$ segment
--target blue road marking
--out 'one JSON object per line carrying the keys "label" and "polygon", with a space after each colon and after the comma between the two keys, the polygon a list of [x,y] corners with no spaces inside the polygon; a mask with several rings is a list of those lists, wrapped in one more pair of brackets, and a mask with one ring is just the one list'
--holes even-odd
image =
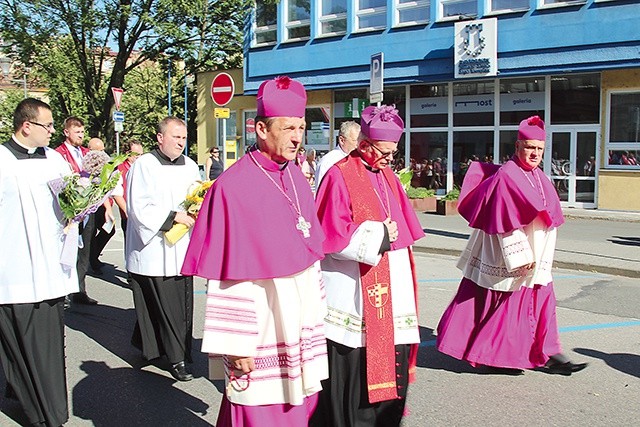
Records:
{"label": "blue road marking", "polygon": [[[595,274],[573,274],[563,275],[559,274],[553,275],[554,280],[556,281],[560,279],[565,279],[563,280],[571,279],[594,278],[601,278],[606,277],[606,275],[594,273]],[[460,282],[462,277],[458,277],[456,278],[449,278],[427,279],[419,279],[417,283],[431,283],[452,282],[456,282],[456,283]]]}
{"label": "blue road marking", "polygon": [[[599,324],[581,325],[561,327],[559,329],[559,333],[573,332],[603,329],[630,327],[640,326],[640,321],[630,321],[626,322],[619,322]],[[436,341],[434,338],[433,340],[423,341],[418,345],[421,347],[430,347],[435,346]]]}

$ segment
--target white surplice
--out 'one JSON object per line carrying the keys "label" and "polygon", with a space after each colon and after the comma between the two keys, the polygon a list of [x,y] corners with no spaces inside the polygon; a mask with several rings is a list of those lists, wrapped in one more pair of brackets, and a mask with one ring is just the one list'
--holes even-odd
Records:
{"label": "white surplice", "polygon": [[172,211],[185,211],[179,206],[186,198],[190,186],[200,179],[198,165],[192,160],[184,155],[185,165],[164,164],[151,152],[139,157],[133,164],[127,175],[127,206],[128,220],[125,252],[127,271],[146,276],[166,277],[179,276],[189,242],[189,232],[172,246],[167,242],[161,229]]}
{"label": "white surplice", "polygon": [[[458,268],[463,271],[463,276],[471,280],[479,286],[496,291],[514,291],[522,287],[532,287],[536,285],[546,285],[552,281],[552,266],[557,234],[557,228],[547,228],[539,216],[526,226],[508,233],[490,235],[479,229],[473,229],[467,244],[457,264]],[[525,266],[535,262],[535,267],[529,270]]]}
{"label": "white surplice", "polygon": [[78,291],[78,281],[75,267],[65,271],[60,263],[60,257],[63,247],[65,220],[58,208],[53,194],[48,185],[50,181],[70,174],[69,166],[60,154],[49,148],[45,148],[46,159],[17,159],[5,146],[0,146],[0,304],[33,303],[61,297]]}
{"label": "white surplice", "polygon": [[[226,396],[232,403],[251,406],[278,404],[302,405],[305,398],[321,390],[321,381],[328,377],[327,353],[323,322],[326,311],[324,290],[321,285],[319,262],[299,273],[288,277],[243,282],[208,280],[208,287],[202,351],[210,354],[210,372],[213,379],[226,378]],[[239,378],[230,381],[231,367],[228,357],[216,355],[232,355],[253,357],[256,369],[248,375],[235,374]]]}
{"label": "white surplice", "polygon": [[[384,226],[382,222],[372,221],[364,221],[355,231],[348,246],[340,252],[329,254],[321,261],[322,271],[327,297],[328,313],[325,323],[326,334],[328,339],[352,348],[366,347],[366,335],[363,328],[363,304],[359,263],[377,266],[382,256],[378,253],[384,237]],[[387,251],[390,273],[390,284],[392,291],[392,307],[394,322],[394,344],[412,344],[420,342],[413,284],[413,280],[408,248]]]}

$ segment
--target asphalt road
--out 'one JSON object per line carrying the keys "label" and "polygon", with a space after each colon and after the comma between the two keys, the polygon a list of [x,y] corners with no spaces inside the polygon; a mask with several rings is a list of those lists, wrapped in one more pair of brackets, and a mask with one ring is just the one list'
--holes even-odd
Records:
{"label": "asphalt road", "polygon": [[[555,270],[555,284],[558,301],[557,311],[564,350],[574,361],[591,363],[587,369],[570,377],[554,376],[531,370],[521,377],[481,374],[464,363],[438,353],[434,348],[434,330],[440,317],[456,290],[460,277],[453,257],[445,255],[417,254],[422,341],[416,382],[410,387],[408,401],[409,413],[404,422],[404,427],[441,426],[556,426],[618,426],[637,425],[640,419],[640,290],[637,279],[581,271]],[[127,286],[122,257],[122,235],[119,230],[103,254],[102,260],[110,264],[103,276],[90,278],[87,285],[90,295],[99,300],[100,306],[76,306],[66,314],[66,346],[70,417],[67,426],[194,426],[215,424],[221,394],[221,384],[207,379],[207,358],[200,350],[204,307],[204,281],[198,279],[195,286],[194,347],[193,382],[178,383],[166,372],[163,363],[151,364],[144,362],[139,353],[129,342],[135,318],[131,293]],[[24,421],[19,404],[0,396],[0,426],[17,425]]]}

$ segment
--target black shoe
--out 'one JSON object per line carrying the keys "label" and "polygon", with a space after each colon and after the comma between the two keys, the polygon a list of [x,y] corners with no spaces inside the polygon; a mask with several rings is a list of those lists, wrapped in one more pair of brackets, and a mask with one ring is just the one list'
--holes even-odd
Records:
{"label": "black shoe", "polygon": [[583,363],[575,364],[569,361],[565,363],[556,363],[543,367],[542,370],[550,374],[556,374],[560,375],[569,376],[573,373],[578,372],[582,370],[588,366],[588,363]]}
{"label": "black shoe", "polygon": [[179,381],[189,381],[193,379],[193,375],[187,371],[184,360],[172,365],[169,370],[172,376]]}
{"label": "black shoe", "polygon": [[65,311],[70,309],[71,307],[71,300],[69,296],[67,294],[64,299],[63,308]]}
{"label": "black shoe", "polygon": [[91,305],[97,305],[98,301],[88,296],[87,294],[83,293],[78,293],[73,295],[71,300],[74,304]]}

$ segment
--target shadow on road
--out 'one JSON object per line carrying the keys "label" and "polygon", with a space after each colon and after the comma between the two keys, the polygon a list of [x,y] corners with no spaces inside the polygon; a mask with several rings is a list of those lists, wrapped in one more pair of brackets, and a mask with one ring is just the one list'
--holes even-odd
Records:
{"label": "shadow on road", "polygon": [[[613,243],[615,244],[627,246],[640,246],[640,238],[636,237],[618,236],[613,236],[612,235],[613,239],[608,239],[608,241]],[[616,239],[618,240],[613,240]]]}
{"label": "shadow on road", "polygon": [[421,341],[423,344],[418,351],[417,364],[417,368],[425,368],[439,370],[443,370],[456,373],[476,373],[476,370],[466,362],[458,360],[447,355],[440,353],[435,347],[435,341],[436,337],[433,333],[433,329],[420,326],[419,328]]}
{"label": "shadow on road", "polygon": [[459,239],[466,240],[470,237],[470,234],[466,233],[461,233],[432,229],[426,228],[422,230],[428,235],[430,234],[439,236],[448,237]]}
{"label": "shadow on road", "polygon": [[594,349],[574,348],[574,352],[594,358],[603,360],[608,366],[619,371],[635,377],[640,378],[640,355],[627,353],[606,353]]}
{"label": "shadow on road", "polygon": [[96,426],[133,425],[186,425],[190,426],[209,425],[200,416],[206,415],[210,407],[205,402],[173,386],[175,382],[173,378],[146,371],[140,371],[129,368],[109,368],[105,362],[93,361],[84,361],[80,367],[87,375],[72,389],[72,407],[74,416],[90,421]]}

